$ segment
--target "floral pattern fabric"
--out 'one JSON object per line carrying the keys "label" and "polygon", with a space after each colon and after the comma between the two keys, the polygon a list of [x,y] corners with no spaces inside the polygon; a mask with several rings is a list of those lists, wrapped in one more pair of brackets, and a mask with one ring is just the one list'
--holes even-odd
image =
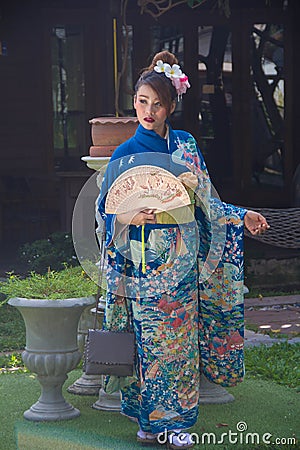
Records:
{"label": "floral pattern fabric", "polygon": [[[109,329],[121,330],[126,328],[127,316],[123,296],[130,298],[130,310],[137,343],[136,375],[125,379],[106,377],[106,390],[110,392],[122,388],[122,413],[137,420],[145,432],[158,433],[166,430],[190,428],[196,421],[198,416],[200,371],[212,381],[227,386],[232,386],[243,379],[243,220],[246,210],[222,203],[214,194],[202,155],[193,137],[187,133],[170,129],[168,142],[157,135],[139,126],[135,136],[116,150],[104,177],[99,206],[99,212],[107,227],[107,294],[104,326]],[[188,170],[197,176],[198,185],[195,191],[195,210],[193,218],[180,225],[147,225],[143,228],[131,225],[118,233],[115,216],[105,214],[105,195],[114,179],[132,164],[147,164],[151,160],[154,151],[163,156],[160,164],[177,175]],[[145,251],[146,271],[142,270],[142,251]],[[144,238],[145,244],[144,250],[141,244]]]}

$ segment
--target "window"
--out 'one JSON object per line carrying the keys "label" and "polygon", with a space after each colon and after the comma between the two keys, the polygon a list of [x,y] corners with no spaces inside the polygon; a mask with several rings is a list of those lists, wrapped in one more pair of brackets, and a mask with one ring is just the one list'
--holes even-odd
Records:
{"label": "window", "polygon": [[51,44],[52,68],[52,91],[53,113],[53,138],[56,163],[57,169],[62,168],[62,161],[71,158],[81,156],[87,146],[85,142],[85,87],[83,57],[83,33],[81,26],[71,25],[66,26],[57,26],[52,29]]}

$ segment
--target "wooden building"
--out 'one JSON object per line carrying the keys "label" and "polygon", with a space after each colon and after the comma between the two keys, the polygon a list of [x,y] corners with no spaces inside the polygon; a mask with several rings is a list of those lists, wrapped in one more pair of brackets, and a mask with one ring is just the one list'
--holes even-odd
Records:
{"label": "wooden building", "polygon": [[[300,2],[296,0],[222,0],[193,1],[194,9],[181,0],[150,2],[146,0],[34,0],[23,2],[16,0],[2,0],[0,8],[0,236],[1,241],[26,242],[45,237],[54,231],[71,229],[72,208],[79,191],[93,172],[82,162],[81,157],[88,154],[91,143],[89,119],[103,115],[114,115],[116,111],[115,93],[116,71],[122,72],[118,105],[120,115],[135,115],[132,106],[132,88],[141,68],[146,66],[155,52],[165,48],[175,52],[190,80],[192,87],[178,106],[172,118],[173,125],[191,131],[196,138],[203,152],[216,189],[225,201],[246,206],[281,208],[294,206],[299,177],[300,154],[298,137],[300,92],[298,87]],[[114,35],[113,23],[117,26]]]}

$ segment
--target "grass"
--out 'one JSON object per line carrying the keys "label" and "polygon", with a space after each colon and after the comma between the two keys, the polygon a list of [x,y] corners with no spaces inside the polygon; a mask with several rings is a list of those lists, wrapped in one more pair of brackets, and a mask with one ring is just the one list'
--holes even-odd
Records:
{"label": "grass", "polygon": [[[16,439],[18,439],[18,450],[87,450],[98,449],[107,450],[112,449],[116,450],[141,449],[135,440],[137,425],[118,413],[101,411],[91,408],[97,397],[70,395],[65,389],[81,375],[81,371],[76,370],[71,372],[63,390],[66,400],[81,411],[81,417],[68,421],[46,422],[30,422],[23,419],[23,412],[27,409],[37,400],[40,390],[38,382],[33,374],[1,375],[0,395],[2,406],[5,400],[5,408],[0,408],[1,435],[0,450],[12,450],[16,448]],[[221,405],[200,405],[198,422],[191,430],[202,438],[203,433],[215,433],[217,441],[221,439],[222,433],[227,433],[224,437],[224,444],[220,445],[206,442],[195,446],[195,449],[207,450],[218,449],[227,450],[283,449],[299,449],[298,444],[291,446],[261,445],[262,434],[269,433],[273,436],[269,441],[275,443],[275,438],[288,439],[298,434],[298,418],[300,412],[294,390],[274,383],[270,381],[252,379],[248,376],[245,381],[235,388],[227,389],[235,398],[235,402]],[[237,433],[237,425],[240,421],[247,423],[248,433],[257,433],[261,439],[258,447],[256,441],[250,445],[230,444],[228,437],[229,429],[233,433]],[[245,439],[245,433],[238,433],[238,439]],[[147,449],[157,448],[152,446]]]}

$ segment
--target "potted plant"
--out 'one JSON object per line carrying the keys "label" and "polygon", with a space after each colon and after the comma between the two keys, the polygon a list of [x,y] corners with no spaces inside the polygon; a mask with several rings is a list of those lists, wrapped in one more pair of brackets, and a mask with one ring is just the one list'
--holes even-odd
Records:
{"label": "potted plant", "polygon": [[43,275],[32,272],[26,279],[9,273],[6,281],[0,283],[0,292],[6,295],[8,299],[8,304],[17,308],[21,314],[25,323],[26,331],[26,347],[22,354],[22,358],[28,369],[36,374],[41,387],[40,399],[23,414],[26,419],[34,421],[47,421],[67,419],[71,419],[80,415],[80,411],[67,402],[62,395],[62,387],[67,378],[67,374],[77,366],[82,355],[78,348],[77,337],[78,323],[81,315],[85,308],[94,304],[97,286],[85,273],[80,266],[71,268],[66,268],[59,272],[49,270]]}

